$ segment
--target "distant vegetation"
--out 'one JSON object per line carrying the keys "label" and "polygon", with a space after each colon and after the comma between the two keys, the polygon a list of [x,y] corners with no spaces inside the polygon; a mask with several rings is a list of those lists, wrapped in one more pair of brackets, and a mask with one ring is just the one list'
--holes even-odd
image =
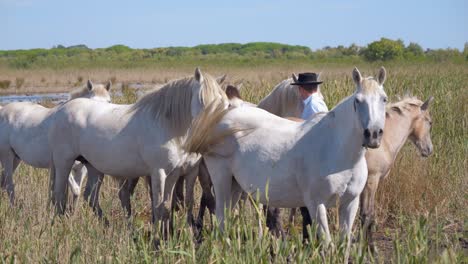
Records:
{"label": "distant vegetation", "polygon": [[383,38],[381,40],[373,42],[364,47],[353,44],[349,46],[326,47],[313,51],[309,47],[265,42],[257,42],[244,44],[232,43],[201,45],[190,47],[168,47],[148,49],[133,49],[124,45],[116,45],[106,48],[91,49],[84,45],[78,45],[67,47],[60,44],[50,49],[11,50],[0,51],[0,65],[18,69],[37,68],[53,68],[57,69],[65,67],[73,68],[94,67],[102,67],[121,68],[150,66],[157,64],[183,61],[188,63],[192,62],[198,64],[202,62],[211,63],[223,63],[227,62],[234,65],[243,65],[255,62],[263,62],[296,60],[320,62],[399,61],[429,61],[440,62],[447,61],[462,63],[468,61],[468,43],[466,43],[463,51],[448,48],[434,50],[428,49],[424,50],[419,44],[410,42],[406,47],[402,40],[394,40]]}

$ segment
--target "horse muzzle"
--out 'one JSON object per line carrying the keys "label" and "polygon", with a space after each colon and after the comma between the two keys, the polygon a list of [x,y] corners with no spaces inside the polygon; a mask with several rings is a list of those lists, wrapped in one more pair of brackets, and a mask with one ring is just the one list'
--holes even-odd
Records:
{"label": "horse muzzle", "polygon": [[383,129],[379,128],[380,129],[365,129],[364,132],[364,139],[363,146],[365,147],[372,148],[376,148],[380,147],[381,141],[383,134]]}

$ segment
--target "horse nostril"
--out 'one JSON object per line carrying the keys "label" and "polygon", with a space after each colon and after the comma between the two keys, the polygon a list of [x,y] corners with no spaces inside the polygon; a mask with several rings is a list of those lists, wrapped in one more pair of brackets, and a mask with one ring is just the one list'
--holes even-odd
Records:
{"label": "horse nostril", "polygon": [[373,137],[375,140],[378,136],[377,131],[374,131],[373,133]]}
{"label": "horse nostril", "polygon": [[365,138],[369,138],[371,135],[371,133],[369,129],[365,129],[364,132],[364,134]]}
{"label": "horse nostril", "polygon": [[379,135],[381,136],[383,133],[383,129],[379,129]]}

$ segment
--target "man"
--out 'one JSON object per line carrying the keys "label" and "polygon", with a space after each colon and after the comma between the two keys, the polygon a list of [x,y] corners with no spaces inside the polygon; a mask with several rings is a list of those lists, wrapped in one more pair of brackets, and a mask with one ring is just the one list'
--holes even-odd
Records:
{"label": "man", "polygon": [[[319,75],[315,73],[300,73],[297,81],[294,77],[294,82],[292,85],[299,85],[299,92],[304,103],[304,109],[301,116],[302,119],[307,120],[315,114],[319,112],[328,112],[328,108],[324,101],[322,96],[319,90],[319,85],[323,82],[318,80]],[[307,208],[305,207],[300,208],[303,219],[303,239],[304,241],[308,240],[308,235],[307,226],[313,224]]]}
{"label": "man", "polygon": [[324,83],[318,80],[319,75],[311,72],[312,73],[299,73],[297,81],[295,78],[292,85],[297,85],[302,99],[304,103],[304,109],[302,113],[301,118],[305,120],[309,119],[310,117],[319,112],[328,112],[328,109],[319,91],[319,84]]}

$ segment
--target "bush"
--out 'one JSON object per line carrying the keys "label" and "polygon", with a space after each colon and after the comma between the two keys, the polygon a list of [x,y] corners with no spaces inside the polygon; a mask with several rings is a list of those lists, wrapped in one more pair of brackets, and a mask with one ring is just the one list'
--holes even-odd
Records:
{"label": "bush", "polygon": [[8,89],[11,83],[11,81],[9,80],[1,80],[0,83],[0,89]]}
{"label": "bush", "polygon": [[404,52],[404,46],[403,41],[399,40],[395,41],[390,39],[382,38],[380,41],[375,41],[369,44],[363,55],[364,55],[365,59],[369,61],[386,61],[401,58]]}

